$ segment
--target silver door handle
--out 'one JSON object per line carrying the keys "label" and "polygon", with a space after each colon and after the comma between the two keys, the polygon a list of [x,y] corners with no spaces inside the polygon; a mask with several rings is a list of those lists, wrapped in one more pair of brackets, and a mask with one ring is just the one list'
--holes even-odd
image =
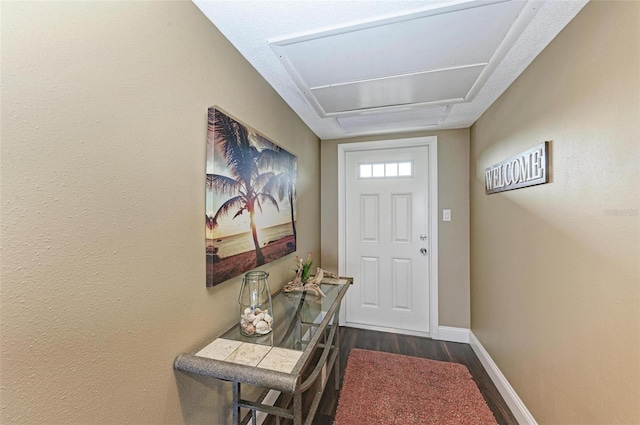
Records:
{"label": "silver door handle", "polygon": [[428,250],[426,249],[428,248],[424,248],[424,247],[420,249],[420,253],[424,255],[427,255]]}

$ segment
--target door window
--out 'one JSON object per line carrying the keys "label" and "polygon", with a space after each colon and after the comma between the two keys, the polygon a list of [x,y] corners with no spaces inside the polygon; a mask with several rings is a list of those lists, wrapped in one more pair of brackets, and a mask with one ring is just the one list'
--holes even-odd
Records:
{"label": "door window", "polygon": [[358,176],[360,179],[381,178],[413,177],[413,161],[396,161],[392,162],[370,163],[358,163]]}

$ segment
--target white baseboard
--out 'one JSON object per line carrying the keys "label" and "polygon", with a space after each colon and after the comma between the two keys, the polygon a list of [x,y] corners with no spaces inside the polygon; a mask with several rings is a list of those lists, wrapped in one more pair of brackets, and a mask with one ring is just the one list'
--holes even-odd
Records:
{"label": "white baseboard", "polygon": [[529,411],[498,367],[472,331],[469,331],[469,338],[471,347],[477,356],[510,409],[520,425],[538,425],[535,419]]}
{"label": "white baseboard", "polygon": [[453,327],[443,326],[438,326],[438,335],[436,339],[451,342],[465,343],[469,343],[469,329]]}
{"label": "white baseboard", "polygon": [[350,322],[346,322],[342,325],[349,327],[360,329],[370,330],[384,332],[406,335],[424,337],[432,337],[429,333],[425,332],[413,331],[401,329],[390,328],[372,325],[368,325],[359,323]]}

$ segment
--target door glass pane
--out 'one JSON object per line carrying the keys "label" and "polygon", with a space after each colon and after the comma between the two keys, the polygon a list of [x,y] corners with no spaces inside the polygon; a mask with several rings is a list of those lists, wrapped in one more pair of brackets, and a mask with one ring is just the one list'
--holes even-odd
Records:
{"label": "door glass pane", "polygon": [[384,165],[386,169],[385,172],[385,176],[388,177],[396,177],[398,174],[398,164],[396,163],[388,163]]}
{"label": "door glass pane", "polygon": [[373,164],[373,177],[384,177],[385,173],[385,164]]}
{"label": "door glass pane", "polygon": [[372,165],[370,164],[360,164],[360,168],[359,177],[362,178],[368,178],[372,177]]}
{"label": "door glass pane", "polygon": [[398,168],[398,175],[401,176],[412,176],[412,162],[400,162]]}

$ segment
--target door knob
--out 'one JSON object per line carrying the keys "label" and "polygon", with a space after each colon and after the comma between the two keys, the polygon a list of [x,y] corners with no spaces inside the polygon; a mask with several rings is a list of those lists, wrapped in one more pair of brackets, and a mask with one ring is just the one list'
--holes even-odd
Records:
{"label": "door knob", "polygon": [[427,255],[428,250],[426,249],[428,248],[424,248],[424,247],[420,249],[421,254],[426,255]]}

